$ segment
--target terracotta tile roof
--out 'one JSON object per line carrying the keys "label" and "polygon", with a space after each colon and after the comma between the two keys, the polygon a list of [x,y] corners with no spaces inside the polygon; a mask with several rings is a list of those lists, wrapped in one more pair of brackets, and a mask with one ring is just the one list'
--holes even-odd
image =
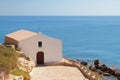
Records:
{"label": "terracotta tile roof", "polygon": [[15,32],[14,32],[6,35],[6,37],[12,38],[13,39],[17,41],[20,41],[26,39],[35,35],[37,35],[37,33],[25,30],[20,30]]}

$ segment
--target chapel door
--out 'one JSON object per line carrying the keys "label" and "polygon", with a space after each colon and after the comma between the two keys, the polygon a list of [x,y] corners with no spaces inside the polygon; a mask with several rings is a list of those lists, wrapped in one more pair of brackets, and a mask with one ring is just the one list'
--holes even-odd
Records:
{"label": "chapel door", "polygon": [[42,52],[38,52],[37,55],[37,64],[44,64],[44,53]]}

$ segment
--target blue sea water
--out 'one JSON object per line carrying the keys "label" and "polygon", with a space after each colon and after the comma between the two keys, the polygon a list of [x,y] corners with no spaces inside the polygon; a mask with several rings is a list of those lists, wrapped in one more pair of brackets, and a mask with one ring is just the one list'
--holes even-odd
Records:
{"label": "blue sea water", "polygon": [[110,66],[114,65],[119,68],[120,68],[120,16],[0,16],[0,42],[3,43],[4,37],[7,34],[15,31],[20,29],[24,29],[36,32],[41,32],[49,36],[50,36],[61,39],[63,42],[63,56],[69,57],[74,59],[87,60],[92,60],[99,59],[106,64]]}

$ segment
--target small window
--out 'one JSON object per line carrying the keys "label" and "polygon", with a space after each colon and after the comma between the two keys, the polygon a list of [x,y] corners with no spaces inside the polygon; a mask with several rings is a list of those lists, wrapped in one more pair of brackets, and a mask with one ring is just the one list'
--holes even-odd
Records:
{"label": "small window", "polygon": [[42,47],[42,42],[40,40],[38,43],[38,47]]}

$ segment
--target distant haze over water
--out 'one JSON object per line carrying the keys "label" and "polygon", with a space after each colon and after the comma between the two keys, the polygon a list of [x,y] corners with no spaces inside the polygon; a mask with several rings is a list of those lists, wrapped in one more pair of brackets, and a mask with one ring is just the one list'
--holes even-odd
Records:
{"label": "distant haze over water", "polygon": [[4,37],[7,34],[16,31],[20,29],[24,29],[29,30],[35,32],[41,32],[49,36],[61,39],[63,42],[63,56],[69,57],[74,59],[87,60],[92,60],[99,59],[104,63],[111,66],[114,65],[119,68],[120,68],[120,17],[118,16],[76,16],[34,16],[1,16],[0,19],[0,42],[3,43]]}

